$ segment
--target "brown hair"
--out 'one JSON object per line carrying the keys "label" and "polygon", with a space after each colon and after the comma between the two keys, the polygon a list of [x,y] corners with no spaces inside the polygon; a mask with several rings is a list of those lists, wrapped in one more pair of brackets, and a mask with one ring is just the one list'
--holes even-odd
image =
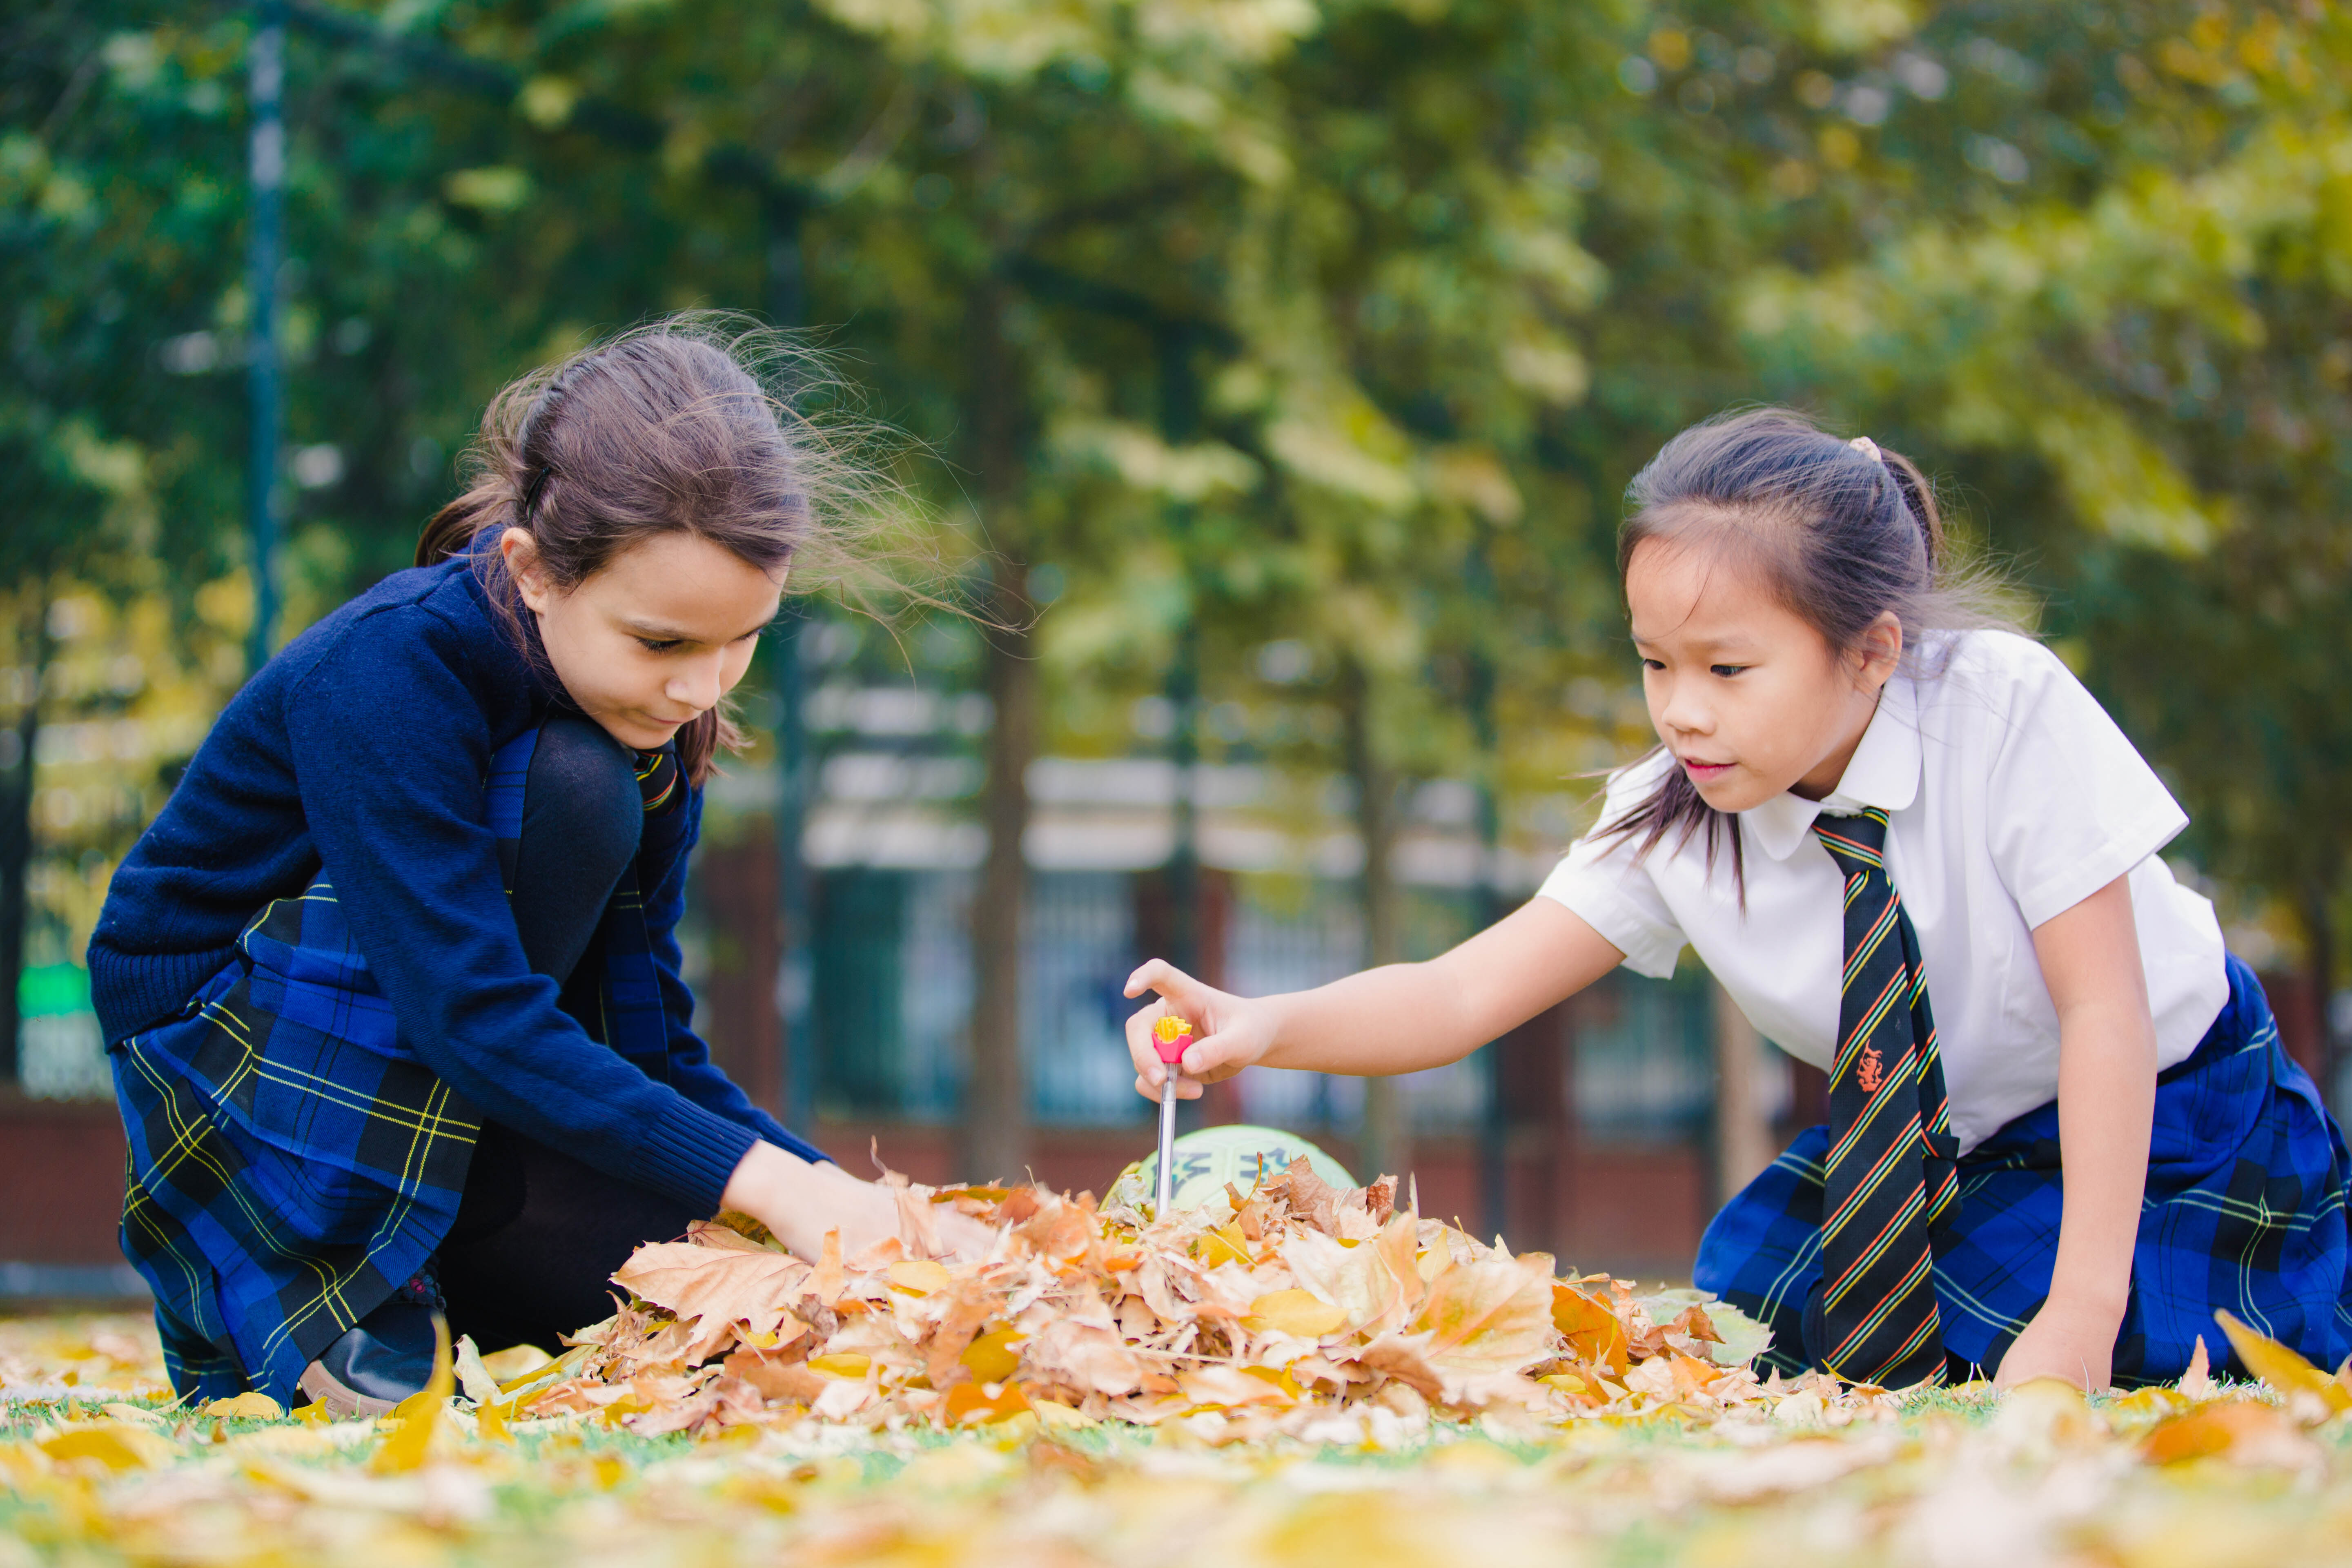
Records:
{"label": "brown hair", "polygon": [[[2018,628],[1998,610],[2000,585],[1990,574],[1953,563],[1932,485],[1911,459],[1865,440],[1843,441],[1790,409],[1764,408],[1719,416],[1678,434],[1631,482],[1616,553],[1621,582],[1638,546],[1655,540],[1680,548],[1702,548],[1737,569],[1759,574],[1785,607],[1815,628],[1836,655],[1856,652],[1866,629],[1884,613],[1893,613],[1901,626],[1904,664],[1916,677],[1940,676],[1949,643],[1924,634],[1979,627]],[[1648,795],[1595,830],[1597,837],[1638,836],[1637,858],[1672,835],[1677,847],[1703,830],[1711,868],[1721,835],[1729,841],[1735,879],[1744,904],[1744,862],[1737,824],[1705,802],[1683,769],[1668,768]]]}
{"label": "brown hair", "polygon": [[[579,352],[512,382],[491,400],[465,461],[470,483],[425,524],[415,554],[419,566],[467,556],[518,645],[543,662],[501,552],[482,531],[519,527],[530,534],[538,558],[559,590],[570,591],[636,543],[664,532],[685,531],[720,545],[764,573],[796,565],[794,588],[807,587],[809,576],[832,577],[855,555],[854,538],[877,485],[835,434],[819,431],[771,386],[787,371],[804,392],[824,362],[786,340],[722,314],[667,318]],[[745,741],[724,700],[682,727],[677,738],[681,770],[697,784],[709,777],[719,749],[739,750]]]}

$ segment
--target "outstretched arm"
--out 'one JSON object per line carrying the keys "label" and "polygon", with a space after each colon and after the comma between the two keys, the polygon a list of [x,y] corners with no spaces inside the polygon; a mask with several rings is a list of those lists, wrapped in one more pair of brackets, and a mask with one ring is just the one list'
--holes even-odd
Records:
{"label": "outstretched arm", "polygon": [[1363,1076],[1402,1073],[1453,1062],[1585,987],[1622,961],[1623,954],[1565,906],[1541,896],[1434,960],[1371,969],[1309,991],[1247,999],[1213,989],[1157,959],[1138,969],[1125,990],[1129,997],[1157,991],[1159,999],[1129,1019],[1128,1036],[1140,1094],[1157,1099],[1165,1071],[1148,1038],[1153,1022],[1166,1013],[1192,1021],[1201,1037],[1184,1052],[1178,1092],[1184,1099],[1252,1064]]}
{"label": "outstretched arm", "polygon": [[2121,878],[2033,930],[2036,953],[2061,1024],[2058,1110],[2064,1187],[2060,1237],[2049,1297],[2004,1357],[1997,1379],[2002,1386],[2049,1375],[2096,1391],[2110,1384],[2113,1346],[2128,1302],[2134,1253],[2148,1166],[2156,1076],[2156,1041],[2128,882]]}

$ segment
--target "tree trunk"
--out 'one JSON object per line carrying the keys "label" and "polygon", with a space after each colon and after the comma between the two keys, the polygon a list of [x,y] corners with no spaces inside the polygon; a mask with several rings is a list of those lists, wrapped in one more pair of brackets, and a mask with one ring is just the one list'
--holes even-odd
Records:
{"label": "tree trunk", "polygon": [[1719,984],[1712,987],[1713,1032],[1717,1071],[1717,1090],[1714,1124],[1714,1163],[1718,1202],[1727,1201],[1769,1164],[1774,1156],[1767,1089],[1767,1062],[1759,1033]]}
{"label": "tree trunk", "polygon": [[[1342,658],[1339,681],[1348,767],[1355,786],[1357,825],[1364,853],[1361,887],[1367,963],[1375,967],[1398,963],[1402,955],[1399,900],[1391,862],[1400,782],[1380,759],[1374,735],[1373,694],[1369,674],[1351,655]],[[1408,1110],[1394,1077],[1377,1077],[1367,1079],[1357,1176],[1367,1182],[1387,1173],[1404,1180],[1411,1173],[1411,1137]]]}
{"label": "tree trunk", "polygon": [[1025,779],[1038,744],[1037,680],[1024,533],[1016,508],[1020,456],[1009,351],[1002,337],[1002,290],[992,281],[977,287],[968,315],[967,346],[971,356],[970,419],[977,488],[994,559],[987,619],[992,623],[983,679],[994,713],[986,745],[982,811],[989,845],[971,920],[976,982],[961,1153],[965,1180],[1024,1180],[1029,1161],[1028,1104],[1023,1058],[1023,967],[1028,881],[1024,843],[1031,812]]}
{"label": "tree trunk", "polygon": [[20,707],[1,747],[15,753],[0,770],[0,1085],[15,1086],[19,1073],[20,992],[28,915],[27,880],[32,850],[31,812],[35,791],[35,748],[38,736],[41,689],[51,647],[47,629],[47,595],[37,582],[24,586],[17,602],[14,652],[30,681],[29,689],[19,686]]}

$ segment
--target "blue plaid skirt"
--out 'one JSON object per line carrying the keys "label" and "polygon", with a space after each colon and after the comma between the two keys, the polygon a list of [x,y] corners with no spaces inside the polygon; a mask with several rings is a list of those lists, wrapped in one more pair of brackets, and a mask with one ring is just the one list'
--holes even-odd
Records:
{"label": "blue plaid skirt", "polygon": [[[2150,1163],[2135,1257],[2131,1295],[2112,1362],[2115,1382],[2128,1386],[2179,1378],[2201,1336],[2217,1368],[2236,1365],[2212,1316],[2222,1308],[2324,1367],[2336,1367],[2352,1349],[2352,1290],[2347,1290],[2347,1149],[2310,1077],[2284,1052],[2270,1006],[2252,970],[2230,957],[2230,998],[2195,1052],[2158,1076]],[[1957,1372],[1991,1372],[2048,1295],[2063,1212],[2059,1122],[2054,1100],[2009,1123],[1961,1160],[1958,1207],[1934,1263],[1943,1340]],[[1693,1279],[1772,1328],[1775,1344],[1762,1363],[1793,1373],[1810,1365],[1801,1327],[1806,1300],[1821,1277],[1819,1226],[1828,1129],[1811,1127],[1714,1218],[1702,1241]]]}
{"label": "blue plaid skirt", "polygon": [[[181,1394],[211,1398],[258,1388],[289,1405],[306,1364],[425,1265],[456,1218],[479,1126],[480,1113],[415,1058],[348,931],[333,887],[322,877],[297,896],[271,901],[240,936],[236,954],[171,1019],[115,1044],[110,1052],[130,1145],[121,1245],[152,1289],[166,1364]],[[599,973],[579,1016],[588,1033],[657,1079],[667,1079],[667,1039],[636,868],[631,868],[609,900],[599,932]],[[485,786],[485,812],[511,888],[528,767],[540,732],[533,728],[498,752]]]}

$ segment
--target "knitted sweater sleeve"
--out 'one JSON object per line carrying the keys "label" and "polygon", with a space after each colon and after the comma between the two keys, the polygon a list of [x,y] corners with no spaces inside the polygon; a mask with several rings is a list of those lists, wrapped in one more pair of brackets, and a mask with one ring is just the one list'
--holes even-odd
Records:
{"label": "knitted sweater sleeve", "polygon": [[690,1100],[807,1160],[823,1161],[831,1157],[792,1132],[757,1105],[710,1058],[708,1046],[692,1028],[693,996],[682,975],[682,954],[676,932],[684,910],[690,854],[698,838],[703,795],[698,786],[677,809],[649,818],[638,865],[650,950],[662,999],[667,1042],[671,1082]]}
{"label": "knitted sweater sleeve", "polygon": [[483,799],[492,741],[470,679],[464,637],[426,606],[408,605],[361,618],[289,693],[287,723],[305,816],[354,941],[396,1017],[402,1042],[483,1114],[614,1175],[715,1213],[727,1180],[758,1133],[646,1075],[593,1040],[559,1007],[555,983],[529,970],[505,895]]}

